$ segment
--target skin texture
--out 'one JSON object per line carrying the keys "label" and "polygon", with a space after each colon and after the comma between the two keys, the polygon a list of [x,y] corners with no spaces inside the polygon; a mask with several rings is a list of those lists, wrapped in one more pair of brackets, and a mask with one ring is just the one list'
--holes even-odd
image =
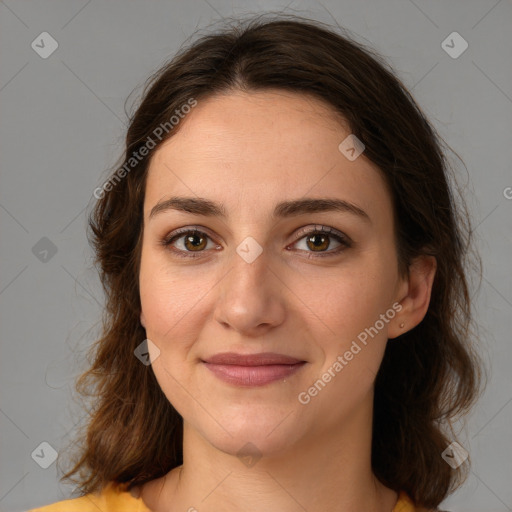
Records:
{"label": "skin texture", "polygon": [[[144,206],[144,229],[140,274],[141,322],[160,355],[152,349],[153,370],[165,395],[184,419],[184,465],[142,487],[142,497],[150,510],[211,510],[350,511],[391,512],[398,495],[378,482],[371,472],[371,433],[373,385],[387,342],[417,325],[426,314],[435,270],[435,259],[425,257],[412,263],[408,279],[399,277],[391,197],[380,170],[363,155],[350,162],[337,147],[350,133],[344,121],[319,100],[303,95],[278,91],[235,92],[202,100],[181,123],[180,130],[155,151],[150,164]],[[255,353],[276,352],[307,361],[294,375],[260,387],[244,388],[225,383],[210,372],[200,361],[219,352]],[[299,393],[306,391],[348,350],[357,336],[399,302],[400,309],[360,351],[305,405],[298,400]],[[341,198],[367,212],[368,220],[348,212],[334,211],[302,214],[286,218],[271,218],[277,202],[307,198]],[[203,198],[224,205],[226,219],[168,210],[149,217],[154,205],[173,196]],[[331,227],[353,240],[348,248],[329,235],[319,251],[300,228]],[[182,232],[170,247],[160,243],[181,227],[196,228],[208,235],[199,251],[186,243]],[[255,239],[263,252],[250,264],[235,250],[248,237]],[[249,468],[236,455],[248,442],[261,458]],[[190,258],[176,256],[171,247],[195,256]]]}

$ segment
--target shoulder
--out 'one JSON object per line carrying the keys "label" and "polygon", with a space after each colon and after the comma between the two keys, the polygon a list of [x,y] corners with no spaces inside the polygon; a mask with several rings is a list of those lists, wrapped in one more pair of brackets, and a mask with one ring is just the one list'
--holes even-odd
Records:
{"label": "shoulder", "polygon": [[88,494],[77,498],[61,501],[48,505],[42,507],[29,510],[28,512],[98,512],[99,509],[103,512],[117,512],[121,510],[124,512],[149,512],[141,499],[133,496],[127,489],[126,484],[117,484],[112,482],[105,487],[101,492]]}
{"label": "shoulder", "polygon": [[450,512],[450,511],[438,509],[437,508],[435,509],[429,508],[431,509],[423,508],[417,508],[416,507],[415,512]]}
{"label": "shoulder", "polygon": [[415,506],[408,494],[403,491],[399,493],[398,500],[392,512],[449,512],[438,509],[429,509],[422,507]]}

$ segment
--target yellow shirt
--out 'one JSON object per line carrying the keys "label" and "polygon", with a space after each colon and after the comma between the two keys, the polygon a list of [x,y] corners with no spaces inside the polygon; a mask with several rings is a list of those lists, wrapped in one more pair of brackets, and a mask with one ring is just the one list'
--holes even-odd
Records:
{"label": "yellow shirt", "polygon": [[[88,494],[84,496],[68,500],[61,501],[53,504],[30,510],[27,512],[136,512],[151,512],[145,505],[142,498],[134,498],[127,489],[126,484],[117,484],[111,483],[99,494]],[[392,512],[415,512],[416,510],[406,493],[400,492],[398,501]]]}

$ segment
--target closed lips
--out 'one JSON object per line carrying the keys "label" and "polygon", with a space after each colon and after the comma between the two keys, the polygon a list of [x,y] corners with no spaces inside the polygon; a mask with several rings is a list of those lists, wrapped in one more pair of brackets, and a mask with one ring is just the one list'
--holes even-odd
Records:
{"label": "closed lips", "polygon": [[204,362],[212,364],[227,365],[250,366],[279,365],[291,365],[303,362],[305,361],[281,354],[269,353],[249,354],[223,353],[219,353],[204,360]]}
{"label": "closed lips", "polygon": [[286,382],[286,378],[297,372],[306,362],[293,357],[272,353],[248,354],[245,355],[233,353],[221,353],[208,358],[203,362],[207,369],[211,371],[217,378],[231,385],[239,387],[246,387],[263,386],[278,381]]}

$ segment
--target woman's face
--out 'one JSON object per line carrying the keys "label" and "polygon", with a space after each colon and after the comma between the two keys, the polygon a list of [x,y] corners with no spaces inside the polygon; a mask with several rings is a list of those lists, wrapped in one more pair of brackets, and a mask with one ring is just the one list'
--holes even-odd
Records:
{"label": "woman's face", "polygon": [[315,99],[292,93],[265,91],[216,96],[198,103],[182,121],[179,132],[157,149],[150,162],[144,206],[144,231],[140,272],[141,322],[145,326],[153,362],[153,370],[165,395],[193,430],[218,449],[235,454],[249,442],[265,455],[340,431],[341,427],[371,414],[373,385],[388,338],[398,335],[400,299],[408,287],[398,276],[391,198],[379,170],[363,155],[350,150],[350,139],[338,148],[350,133],[327,106]]}

